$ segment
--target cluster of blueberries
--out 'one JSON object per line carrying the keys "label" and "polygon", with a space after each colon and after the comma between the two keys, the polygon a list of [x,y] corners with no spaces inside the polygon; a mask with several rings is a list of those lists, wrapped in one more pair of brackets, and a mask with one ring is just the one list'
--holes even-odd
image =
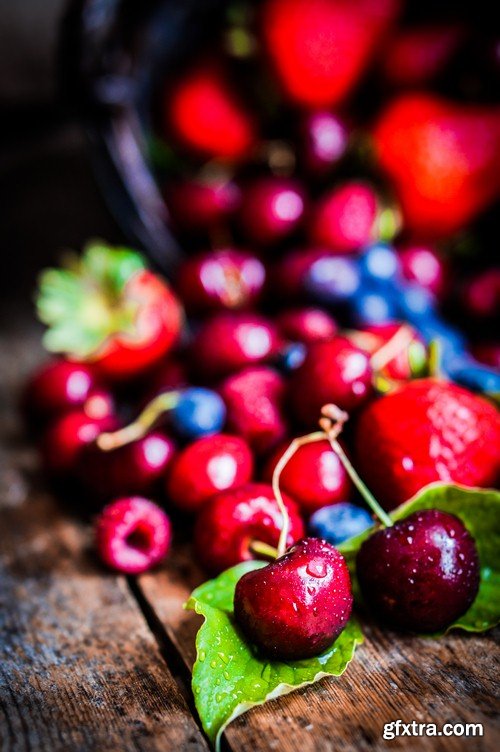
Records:
{"label": "cluster of blueberries", "polygon": [[327,256],[320,258],[311,265],[304,283],[308,294],[315,300],[335,310],[342,310],[353,325],[359,327],[386,323],[396,320],[405,320],[415,328],[427,343],[434,342],[439,346],[441,372],[455,382],[475,391],[494,394],[500,393],[500,374],[494,369],[479,363],[467,352],[465,339],[459,330],[445,321],[438,312],[435,298],[428,290],[417,284],[406,282],[401,275],[398,255],[389,244],[380,242],[372,245],[357,257]]}

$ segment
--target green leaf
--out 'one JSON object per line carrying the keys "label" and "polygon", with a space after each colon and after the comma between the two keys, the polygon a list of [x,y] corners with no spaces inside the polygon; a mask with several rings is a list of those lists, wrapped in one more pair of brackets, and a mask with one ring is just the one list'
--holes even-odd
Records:
{"label": "green leaf", "polygon": [[352,619],[331,647],[315,658],[287,663],[269,660],[260,656],[255,647],[249,644],[241,634],[233,619],[233,600],[236,583],[246,572],[265,566],[266,562],[248,561],[231,568],[215,579],[205,583],[193,592],[185,607],[205,617],[196,637],[197,659],[193,667],[192,685],[196,706],[207,736],[218,750],[221,736],[226,726],[238,716],[255,706],[328,676],[338,676],[343,673],[353,656],[356,646],[363,641],[361,629]]}
{"label": "green leaf", "polygon": [[118,332],[131,332],[136,316],[137,303],[127,299],[123,293],[125,285],[132,276],[145,268],[145,261],[141,255],[129,249],[111,247],[100,241],[93,241],[87,245],[81,257],[73,253],[66,254],[61,268],[47,269],[41,273],[36,303],[39,318],[48,328],[44,338],[44,346],[51,352],[63,353],[81,359],[86,359],[92,356],[108,337]]}
{"label": "green leaf", "polygon": [[[493,627],[500,622],[500,491],[472,488],[436,483],[428,486],[411,499],[390,513],[391,520],[397,521],[421,509],[436,509],[453,514],[460,518],[475,540],[479,555],[481,571],[479,592],[474,602],[468,611],[454,622],[446,631],[457,628],[472,632],[484,631]],[[355,593],[357,593],[357,585],[355,577],[355,565],[356,555],[361,545],[377,528],[373,527],[360,535],[346,541],[338,547],[345,557],[350,569]]]}

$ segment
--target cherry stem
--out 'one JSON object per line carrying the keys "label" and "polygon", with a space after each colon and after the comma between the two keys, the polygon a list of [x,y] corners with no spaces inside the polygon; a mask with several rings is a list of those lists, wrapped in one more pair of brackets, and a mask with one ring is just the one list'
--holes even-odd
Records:
{"label": "cherry stem", "polygon": [[275,467],[272,478],[272,487],[277,503],[279,509],[282,515],[283,521],[277,549],[277,557],[282,556],[285,552],[287,545],[287,540],[290,527],[290,518],[280,490],[279,482],[281,474],[287,464],[300,447],[306,444],[316,442],[325,438],[324,432],[315,432],[293,440],[280,458]]}
{"label": "cherry stem", "polygon": [[334,405],[325,405],[322,409],[322,417],[319,422],[320,426],[324,430],[324,435],[339,458],[346,471],[356,487],[372,511],[386,527],[391,527],[393,523],[390,517],[383,509],[356,471],[341,446],[337,440],[338,435],[342,432],[343,425],[348,418],[347,414]]}
{"label": "cherry stem", "polygon": [[149,432],[163,414],[173,409],[178,403],[180,395],[180,391],[173,391],[160,394],[152,400],[132,423],[114,432],[104,432],[100,434],[96,440],[97,446],[104,451],[110,451],[142,438],[149,433]]}
{"label": "cherry stem", "polygon": [[276,548],[264,542],[256,540],[252,540],[249,546],[249,550],[253,553],[260,557],[273,560],[278,557],[278,552]]}
{"label": "cherry stem", "polygon": [[402,324],[388,341],[372,354],[370,359],[370,363],[374,371],[379,371],[407,348],[414,339],[414,335],[407,325]]}

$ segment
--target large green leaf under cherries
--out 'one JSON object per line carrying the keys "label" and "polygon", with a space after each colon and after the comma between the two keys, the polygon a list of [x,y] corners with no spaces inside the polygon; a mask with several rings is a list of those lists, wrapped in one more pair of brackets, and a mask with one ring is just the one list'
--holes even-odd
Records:
{"label": "large green leaf under cherries", "polygon": [[[474,489],[437,483],[428,486],[411,499],[400,506],[390,514],[392,520],[397,521],[419,510],[435,508],[459,517],[475,540],[479,555],[481,571],[479,592],[474,602],[467,612],[456,620],[447,630],[457,628],[472,632],[479,632],[491,628],[500,622],[500,492],[493,490]],[[353,585],[356,593],[355,572],[356,555],[362,543],[375,531],[376,526],[342,543],[339,548],[346,558],[354,581]]]}
{"label": "large green leaf under cherries", "polygon": [[233,616],[233,603],[235,586],[240,577],[247,572],[265,566],[264,562],[248,561],[231,568],[215,579],[204,583],[193,592],[185,607],[205,617],[196,639],[197,657],[193,670],[192,685],[196,706],[205,731],[212,743],[219,749],[221,735],[227,725],[238,716],[255,706],[328,676],[338,676],[343,673],[352,658],[357,645],[363,641],[362,633],[357,623],[352,619],[335,642],[319,656],[305,660],[285,662],[269,660],[258,654],[257,649],[246,641],[235,623]]}

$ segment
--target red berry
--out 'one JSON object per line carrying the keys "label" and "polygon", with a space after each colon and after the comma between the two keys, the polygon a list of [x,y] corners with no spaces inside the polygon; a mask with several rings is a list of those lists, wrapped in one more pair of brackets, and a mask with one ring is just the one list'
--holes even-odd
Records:
{"label": "red berry", "polygon": [[471,352],[478,361],[487,365],[491,366],[500,370],[500,344],[492,343],[480,343],[471,347]]}
{"label": "red berry", "polygon": [[253,472],[253,458],[249,446],[241,437],[224,434],[215,434],[210,436],[201,438],[189,445],[178,454],[172,465],[167,480],[167,494],[170,500],[182,509],[191,512],[197,511],[206,503],[208,499],[218,492],[237,487],[251,480]]}
{"label": "red berry", "polygon": [[316,308],[287,309],[277,317],[276,322],[279,332],[284,339],[296,342],[302,342],[306,344],[317,341],[323,341],[332,339],[337,332],[338,328],[336,323],[332,317],[327,312],[322,309]]}
{"label": "red berry", "polygon": [[317,111],[306,114],[301,126],[303,143],[303,159],[308,170],[315,174],[320,174],[332,168],[344,155],[348,147],[349,134],[346,124],[340,117],[327,111]]}
{"label": "red berry", "polygon": [[248,365],[260,363],[269,359],[278,352],[280,344],[275,326],[261,315],[239,312],[220,312],[202,325],[192,344],[192,357],[197,373],[205,373],[208,377],[216,378],[238,370]]}
{"label": "red berry", "polygon": [[463,298],[465,307],[468,313],[476,317],[494,317],[500,315],[500,269],[492,268],[477,275],[466,285]]}
{"label": "red berry", "polygon": [[374,132],[375,145],[381,166],[393,183],[402,207],[406,228],[418,236],[432,238],[445,237],[461,229],[498,196],[500,188],[500,108],[477,106],[457,105],[430,94],[410,93],[399,97],[389,104],[382,113]]}
{"label": "red berry", "polygon": [[282,404],[285,386],[282,376],[272,368],[266,367],[255,367],[245,369],[239,373],[229,377],[221,385],[220,392],[227,408],[227,419],[229,428],[245,439],[256,453],[260,455],[270,450],[286,436],[287,428],[282,411]]}
{"label": "red berry", "polygon": [[442,25],[434,24],[399,30],[385,45],[382,65],[385,78],[393,84],[400,86],[421,86],[428,83],[443,71],[464,38],[464,29],[456,25]]}
{"label": "red berry", "polygon": [[157,430],[142,438],[118,448],[106,451],[93,444],[86,448],[82,455],[80,465],[80,473],[83,481],[88,485],[101,497],[110,497],[131,494],[147,494],[153,491],[163,479],[174,457],[176,448],[172,439]]}
{"label": "red berry", "polygon": [[240,105],[222,73],[216,66],[204,65],[193,70],[179,82],[173,93],[169,93],[165,100],[165,123],[167,132],[171,127],[185,145],[210,157],[220,159],[239,160],[246,157],[255,140],[254,126],[251,117]]}
{"label": "red berry", "polygon": [[302,218],[304,212],[305,198],[302,188],[296,181],[288,179],[275,177],[264,177],[256,180],[244,189],[241,211],[241,223],[246,234],[255,242],[265,245],[276,243],[288,236],[296,229]]}
{"label": "red berry", "polygon": [[236,621],[248,639],[259,647],[269,658],[285,661],[305,659],[319,654],[331,646],[347,624],[351,613],[353,600],[349,573],[345,560],[336,548],[324,541],[314,538],[306,538],[296,544],[283,556],[261,569],[246,573],[237,583],[234,598],[234,612]]}
{"label": "red berry", "polygon": [[491,403],[454,384],[434,379],[421,379],[407,383],[397,390],[373,402],[363,410],[356,428],[356,451],[361,475],[386,509],[391,509],[410,498],[422,488],[435,481],[482,487],[495,485],[499,468],[498,448],[500,439],[500,419],[498,411]]}
{"label": "red berry", "polygon": [[[275,547],[278,543],[283,520],[271,487],[265,484],[249,483],[236,489],[230,489],[216,495],[204,505],[196,522],[194,534],[195,551],[202,565],[212,573],[218,573],[238,563],[255,557],[250,548],[252,541],[259,541]],[[284,494],[283,499],[290,517],[290,526],[287,542],[289,546],[304,535],[303,524],[295,503]]]}
{"label": "red berry", "polygon": [[184,231],[206,231],[218,226],[225,221],[237,210],[241,202],[241,192],[238,186],[222,174],[202,179],[181,182],[177,181],[166,189],[165,194],[168,207],[171,211],[175,220]]}
{"label": "red berry", "polygon": [[401,265],[401,272],[405,280],[412,282],[416,282],[421,286],[428,290],[437,297],[441,297],[444,293],[448,283],[449,270],[441,257],[433,246],[413,243],[400,248],[399,251],[399,257]]}
{"label": "red berry", "polygon": [[356,251],[377,238],[377,221],[379,213],[379,204],[377,195],[371,186],[359,182],[351,181],[333,189],[324,195],[317,204],[312,221],[312,237],[314,242],[340,254]]}
{"label": "red berry", "polygon": [[[353,332],[350,337],[354,344],[365,351],[371,356],[376,356],[372,361],[372,367],[389,378],[397,380],[407,380],[412,378],[412,362],[410,356],[410,348],[413,348],[414,356],[418,347],[419,360],[423,365],[427,360],[426,345],[416,330],[408,324],[402,324],[398,322],[367,326],[362,330]],[[383,366],[377,368],[377,357],[382,357],[382,362],[387,361],[384,352],[385,347],[391,348],[395,340],[398,336],[405,336],[403,347],[397,345],[394,356],[388,360]]]}
{"label": "red berry", "polygon": [[63,476],[77,471],[81,455],[85,446],[93,442],[102,431],[113,430],[117,427],[115,419],[109,415],[102,419],[94,419],[89,417],[83,412],[71,412],[60,417],[48,427],[42,439],[41,449],[46,469],[52,474]]}
{"label": "red berry", "polygon": [[280,289],[280,295],[287,299],[297,299],[304,296],[304,281],[308,272],[312,266],[318,259],[331,255],[330,251],[323,248],[301,248],[287,253],[285,256],[270,269],[270,284],[268,285],[270,296],[276,289]]}
{"label": "red berry", "polygon": [[69,361],[61,358],[50,361],[41,366],[31,377],[26,385],[23,401],[26,411],[37,420],[46,420],[82,407],[97,387],[95,374],[89,366]]}
{"label": "red berry", "polygon": [[329,341],[312,343],[309,347],[304,363],[292,374],[289,385],[289,404],[296,418],[306,426],[313,427],[319,420],[322,406],[328,403],[334,403],[344,410],[351,411],[360,406],[372,393],[372,371],[367,353],[355,346],[346,337],[337,337]]}
{"label": "red berry", "polygon": [[381,36],[397,13],[400,4],[395,0],[266,0],[263,11],[263,29],[267,50],[287,95],[298,104],[316,108],[334,106],[346,98],[361,76]]}
{"label": "red berry", "polygon": [[253,255],[236,249],[222,249],[198,255],[187,260],[180,267],[177,279],[177,289],[188,311],[194,313],[228,309],[241,309],[251,307],[258,299],[265,281],[265,269],[261,261]]}
{"label": "red berry", "polygon": [[417,511],[389,527],[375,533],[362,544],[357,556],[357,575],[364,600],[381,619],[399,628],[419,632],[435,632],[449,626],[472,605],[479,587],[479,560],[475,542],[461,521],[453,515],[434,509]]}
{"label": "red berry", "polygon": [[165,557],[170,547],[171,539],[171,523],[165,512],[152,502],[142,497],[130,497],[117,500],[105,507],[95,523],[95,534],[97,550],[102,561],[109,567],[125,574],[139,574],[152,568]]}
{"label": "red berry", "polygon": [[[307,517],[321,507],[344,501],[349,498],[351,490],[351,483],[343,466],[327,441],[321,441],[301,446],[288,462],[280,476],[280,487],[296,501],[302,513]],[[273,455],[267,464],[264,473],[264,479],[270,482],[277,463],[289,444],[284,444]]]}

